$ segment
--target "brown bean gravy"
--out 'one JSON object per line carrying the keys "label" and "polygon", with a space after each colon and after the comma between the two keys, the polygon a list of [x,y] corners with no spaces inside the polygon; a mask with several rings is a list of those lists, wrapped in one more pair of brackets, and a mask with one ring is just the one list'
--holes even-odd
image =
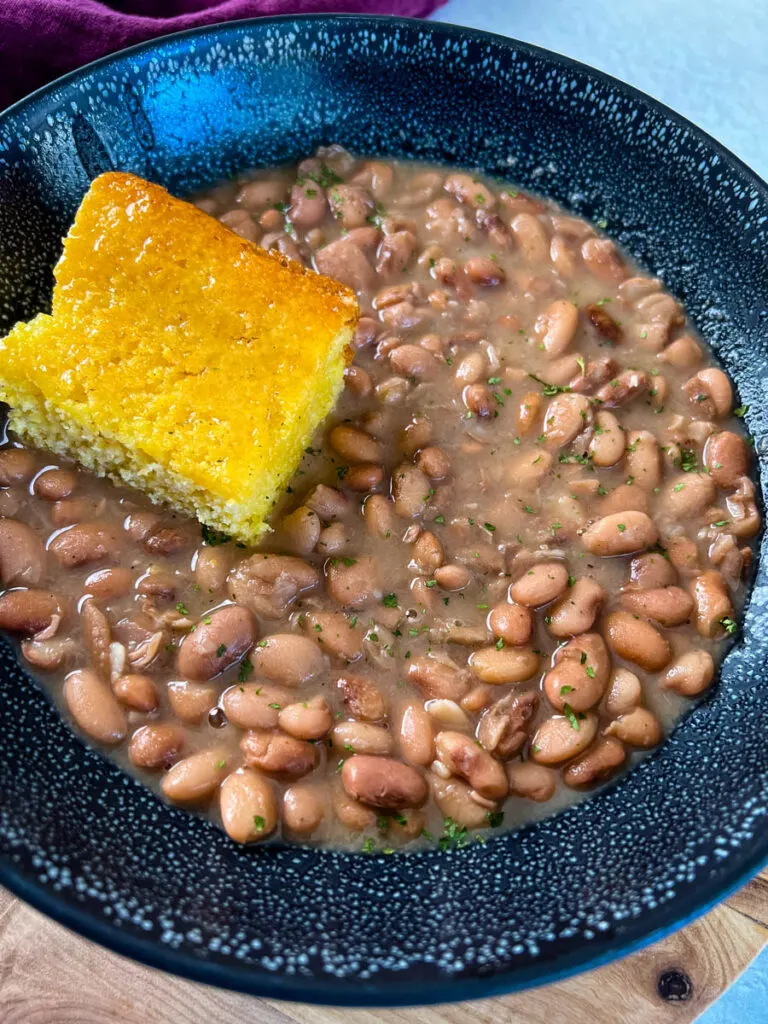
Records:
{"label": "brown bean gravy", "polygon": [[760,522],[750,475],[752,459],[730,383],[659,279],[643,276],[597,228],[507,184],[458,170],[353,157],[334,146],[295,166],[262,171],[198,195],[196,205],[246,238],[341,280],[357,291],[362,311],[344,391],[333,416],[308,448],[273,520],[274,531],[256,552],[11,439],[0,453],[0,624],[21,638],[21,659],[86,736],[171,802],[211,815],[238,843],[282,838],[373,851],[466,844],[573,803],[661,742],[689,701],[706,690],[737,619]]}

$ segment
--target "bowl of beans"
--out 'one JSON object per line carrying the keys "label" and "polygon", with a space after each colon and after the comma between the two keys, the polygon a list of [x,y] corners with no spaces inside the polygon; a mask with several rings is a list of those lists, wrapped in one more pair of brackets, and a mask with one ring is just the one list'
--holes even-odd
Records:
{"label": "bowl of beans", "polygon": [[341,399],[305,452],[272,517],[269,538],[253,549],[7,435],[0,450],[0,711],[3,733],[0,881],[51,916],[119,952],[178,974],[256,994],[338,1004],[399,1004],[485,996],[543,982],[610,960],[699,914],[765,863],[768,784],[761,492],[767,188],[739,161],[677,115],[602,74],[524,44],[460,28],[382,18],[309,18],[251,21],[173,36],[106,59],[39,92],[0,117],[0,310],[4,327],[45,307],[60,241],[91,178],[113,167],[154,179],[250,241],[349,285],[362,308]]}

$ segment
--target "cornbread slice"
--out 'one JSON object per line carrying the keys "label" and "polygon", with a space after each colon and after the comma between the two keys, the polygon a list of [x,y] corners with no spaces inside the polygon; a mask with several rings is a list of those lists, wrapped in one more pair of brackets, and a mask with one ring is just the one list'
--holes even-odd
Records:
{"label": "cornbread slice", "polygon": [[252,245],[188,203],[171,197],[163,188],[126,173],[106,173],[95,180],[81,203],[56,270],[52,312],[16,325],[0,345],[0,398],[11,406],[10,425],[17,434],[37,446],[71,457],[89,469],[135,488],[247,543],[253,543],[266,528],[265,520],[314,431],[333,406],[341,388],[351,337],[359,312],[352,290]]}

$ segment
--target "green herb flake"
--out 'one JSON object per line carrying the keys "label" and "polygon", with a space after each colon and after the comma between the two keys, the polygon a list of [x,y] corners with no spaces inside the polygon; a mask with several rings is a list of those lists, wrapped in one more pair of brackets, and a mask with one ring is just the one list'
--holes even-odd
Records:
{"label": "green herb flake", "polygon": [[735,620],[729,617],[725,617],[719,620],[720,625],[725,629],[726,633],[732,635],[736,633],[738,629],[738,625]]}
{"label": "green herb flake", "polygon": [[734,415],[739,418],[744,418],[750,409],[750,405],[741,405],[733,410]]}
{"label": "green herb flake", "polygon": [[176,609],[179,614],[183,616],[189,615],[189,609],[185,606],[183,602],[179,601],[176,605]]}
{"label": "green herb flake", "polygon": [[266,824],[264,817],[260,815],[254,815],[253,820],[254,827],[256,831],[260,832],[264,831]]}
{"label": "green herb flake", "polygon": [[575,713],[569,704],[565,703],[563,707],[563,712],[569,723],[572,728],[577,731],[580,731],[580,723]]}
{"label": "green herb flake", "polygon": [[490,828],[497,828],[502,825],[504,818],[504,811],[488,811],[486,815],[486,819]]}
{"label": "green herb flake", "polygon": [[588,665],[584,668],[588,677],[594,679],[596,674],[595,670],[592,666]]}
{"label": "green herb flake", "polygon": [[563,685],[560,689],[560,695],[563,696],[573,691],[573,687],[569,685]]}
{"label": "green herb flake", "polygon": [[226,644],[222,643],[217,648],[216,653],[216,657],[220,658],[224,655],[227,649]]}
{"label": "green herb flake", "polygon": [[575,585],[576,581],[576,577],[572,575],[569,575],[568,578],[567,583],[568,587],[572,587]]}
{"label": "green herb flake", "polygon": [[561,386],[549,383],[543,380],[533,373],[529,373],[528,377],[539,383],[542,388],[542,394],[546,397],[550,397],[562,393],[569,393],[572,389],[569,385]]}
{"label": "green herb flake", "polygon": [[385,607],[394,608],[398,608],[398,600],[396,594],[392,593],[387,593],[382,599],[382,603]]}
{"label": "green herb flake", "polygon": [[463,847],[468,842],[469,838],[468,832],[466,826],[461,825],[449,817],[445,817],[443,823],[443,833],[438,842],[440,850],[444,852],[450,849],[457,849]]}
{"label": "green herb flake", "polygon": [[504,640],[503,638],[499,638],[496,642],[495,646],[497,650],[502,650],[504,647]]}
{"label": "green herb flake", "polygon": [[617,524],[617,529],[622,533],[626,531],[626,525],[622,523],[618,523],[620,524]]}
{"label": "green herb flake", "polygon": [[242,682],[246,681],[249,675],[253,670],[253,664],[247,656],[241,664],[237,675],[238,682]]}
{"label": "green herb flake", "polygon": [[442,525],[445,524],[445,519],[444,515],[440,514],[434,518],[435,523]]}
{"label": "green herb flake", "polygon": [[217,546],[227,543],[231,540],[230,536],[224,533],[206,525],[201,525],[201,533],[203,541],[210,546]]}

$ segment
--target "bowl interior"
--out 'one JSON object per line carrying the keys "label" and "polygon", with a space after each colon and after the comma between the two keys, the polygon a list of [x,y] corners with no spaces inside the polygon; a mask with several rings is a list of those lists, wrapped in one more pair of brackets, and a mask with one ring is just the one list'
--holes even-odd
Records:
{"label": "bowl interior", "polygon": [[[766,570],[761,559],[742,634],[726,661],[718,688],[691,712],[660,750],[612,789],[533,827],[452,853],[370,858],[301,848],[238,849],[208,822],[166,806],[75,737],[3,643],[0,652],[0,726],[5,757],[0,762],[0,880],[35,905],[87,935],[135,958],[206,981],[262,994],[333,1003],[388,1004],[470,998],[548,980],[621,954],[703,910],[767,859],[768,743],[765,739]],[[761,407],[766,355],[768,191],[743,165],[683,120],[623,85],[572,62],[515,42],[453,27],[385,19],[329,17],[246,22],[180,35],[99,62],[24,101],[0,118],[0,316],[3,326],[46,307],[59,243],[92,176],[111,168],[133,171],[182,194],[244,169],[298,158],[322,143],[338,142],[355,151],[478,167],[550,196],[580,215],[596,219],[680,299],[737,384],[761,462],[765,435]]]}

